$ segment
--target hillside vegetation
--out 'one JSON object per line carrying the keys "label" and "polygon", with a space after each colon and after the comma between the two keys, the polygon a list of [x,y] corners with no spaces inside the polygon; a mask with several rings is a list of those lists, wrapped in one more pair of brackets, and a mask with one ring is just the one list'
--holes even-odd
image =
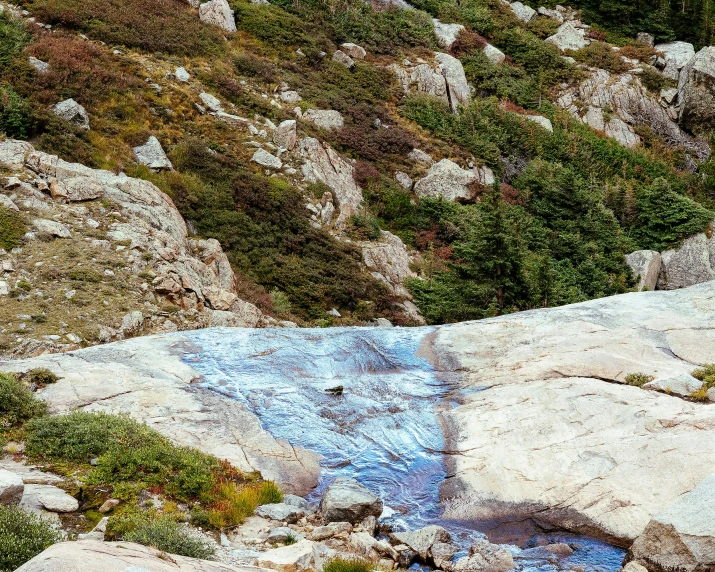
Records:
{"label": "hillside vegetation", "polygon": [[[630,291],[635,283],[623,255],[638,249],[663,250],[708,227],[715,204],[715,167],[710,160],[693,169],[687,149],[668,145],[645,126],[637,130],[642,143],[631,150],[579,122],[554,104],[556,90],[585,78],[582,63],[619,70],[606,44],[596,41],[569,60],[543,39],[557,31],[558,23],[543,17],[524,24],[499,0],[418,0],[413,11],[367,4],[357,0],[276,0],[267,6],[232,0],[237,34],[200,23],[196,11],[180,0],[146,1],[23,0],[22,6],[49,29],[0,14],[1,129],[10,137],[30,139],[39,148],[67,159],[151,180],[170,195],[196,235],[218,239],[239,276],[239,294],[265,312],[306,325],[357,324],[382,316],[400,324],[416,323],[399,308],[395,294],[363,267],[359,243],[378,240],[382,229],[397,235],[414,254],[407,289],[429,323],[451,322],[568,303]],[[299,136],[315,136],[351,161],[365,200],[343,230],[315,223],[304,204],[321,198],[326,186],[302,180],[300,173],[273,173],[251,161],[253,134],[200,112],[198,93],[211,92],[235,115],[278,123],[296,117],[293,108],[337,110],[345,119],[342,128],[328,130],[300,121]],[[646,60],[655,52],[632,39],[637,31],[651,31],[659,39],[689,39],[700,46],[712,41],[711,3],[690,1],[682,14],[666,5],[657,13],[638,2],[614,2],[575,2],[599,40],[611,39],[629,47],[629,57]],[[429,57],[438,47],[431,18],[465,26],[449,53],[459,58],[476,97],[454,114],[443,99],[424,94],[405,95],[387,65]],[[438,159],[488,166],[497,178],[495,184],[475,185],[475,199],[464,204],[416,196],[394,180],[396,170],[418,180],[428,168],[407,156],[415,146]],[[131,150],[152,135],[161,141],[175,170],[154,173],[136,162]],[[51,114],[50,106],[70,96],[82,104],[91,116],[91,131],[75,128]],[[350,69],[329,57],[343,41],[361,45],[369,54]],[[487,42],[505,52],[506,62],[495,65],[482,51]],[[277,96],[288,88],[301,94],[298,102],[288,104]],[[553,133],[524,117],[534,114],[551,120]],[[29,55],[49,64],[49,70],[40,74],[28,62]],[[188,82],[175,81],[174,72],[179,65],[190,73]],[[327,313],[334,307],[341,318]]]}

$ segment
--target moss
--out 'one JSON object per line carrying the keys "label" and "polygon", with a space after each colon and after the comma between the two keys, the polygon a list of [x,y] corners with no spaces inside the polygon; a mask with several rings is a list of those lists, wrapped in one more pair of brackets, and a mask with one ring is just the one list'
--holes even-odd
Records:
{"label": "moss", "polygon": [[365,559],[359,558],[335,558],[330,560],[324,565],[323,572],[370,572],[374,570],[375,566],[373,563]]}
{"label": "moss", "polygon": [[0,572],[11,572],[41,552],[54,543],[61,541],[61,533],[47,521],[34,514],[28,513],[18,507],[0,505]]}

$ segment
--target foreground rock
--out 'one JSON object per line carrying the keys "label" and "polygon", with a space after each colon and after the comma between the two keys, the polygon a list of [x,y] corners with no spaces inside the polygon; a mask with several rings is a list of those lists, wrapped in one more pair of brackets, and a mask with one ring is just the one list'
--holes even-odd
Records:
{"label": "foreground rock", "polygon": [[220,27],[226,32],[233,33],[237,31],[235,23],[234,15],[227,0],[212,0],[199,6],[199,16],[202,22]]}
{"label": "foreground rock", "polygon": [[260,568],[249,566],[230,566],[218,563],[175,555],[170,556],[159,550],[136,544],[124,542],[103,542],[86,540],[81,542],[67,542],[55,544],[19,568],[16,572],[170,572],[261,572]]}
{"label": "foreground rock", "polygon": [[446,448],[455,451],[448,461],[449,478],[441,492],[447,503],[445,517],[513,522],[530,518],[627,545],[641,534],[653,516],[693,489],[710,474],[715,463],[715,407],[623,384],[628,373],[641,373],[658,379],[690,374],[700,363],[715,363],[715,298],[710,283],[676,291],[635,293],[559,308],[531,312],[439,329],[430,352],[438,369],[460,369],[467,373],[461,387],[484,389],[473,393],[445,417],[448,428]]}
{"label": "foreground rock", "polygon": [[375,494],[352,478],[339,477],[329,486],[321,502],[320,513],[324,522],[347,522],[355,524],[370,516],[379,517],[383,509],[383,503]]}
{"label": "foreground rock", "polygon": [[191,382],[201,375],[181,360],[185,351],[191,351],[192,344],[178,333],[173,336],[136,338],[115,344],[93,347],[71,354],[55,354],[22,361],[0,362],[0,370],[26,371],[35,367],[47,367],[61,377],[60,381],[43,389],[38,395],[49,403],[52,414],[79,409],[127,414],[145,422],[177,443],[198,448],[227,460],[244,472],[260,471],[266,478],[274,480],[287,492],[305,494],[315,486],[320,468],[314,454],[274,438],[263,429],[258,419],[241,404],[197,389]]}
{"label": "foreground rock", "polygon": [[703,480],[696,488],[656,515],[647,525],[642,535],[638,537],[629,550],[627,559],[644,563],[650,571],[691,572],[712,570],[715,565],[715,473]]}

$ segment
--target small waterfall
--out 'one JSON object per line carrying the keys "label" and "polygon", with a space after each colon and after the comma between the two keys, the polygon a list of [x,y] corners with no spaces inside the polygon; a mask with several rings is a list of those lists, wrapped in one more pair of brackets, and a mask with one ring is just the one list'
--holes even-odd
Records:
{"label": "small waterfall", "polygon": [[[320,484],[312,494],[312,500],[319,499],[325,487],[337,476],[353,477],[374,491],[385,501],[386,509],[383,519],[397,529],[415,529],[431,524],[440,524],[449,530],[456,542],[466,549],[474,539],[484,536],[469,523],[442,520],[438,489],[446,475],[442,452],[443,440],[436,412],[438,407],[448,407],[453,398],[449,385],[440,379],[427,361],[416,355],[420,343],[434,328],[332,328],[326,329],[209,329],[188,333],[201,352],[184,357],[204,376],[200,386],[241,402],[259,418],[264,428],[274,436],[323,455]],[[619,569],[624,552],[595,540],[563,535],[564,540],[577,543],[580,547],[567,563],[605,572]],[[531,569],[528,551],[520,561],[525,569]]]}

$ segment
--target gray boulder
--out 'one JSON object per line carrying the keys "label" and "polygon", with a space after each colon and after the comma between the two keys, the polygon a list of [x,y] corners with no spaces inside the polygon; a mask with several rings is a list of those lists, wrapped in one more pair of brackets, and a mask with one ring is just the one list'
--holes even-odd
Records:
{"label": "gray boulder", "polygon": [[504,62],[506,56],[503,52],[491,44],[487,44],[483,51],[484,54],[491,63],[496,64],[500,64]]}
{"label": "gray boulder", "polygon": [[543,116],[539,115],[526,115],[525,118],[539,125],[544,129],[550,132],[553,132],[553,127],[551,121],[547,118]]}
{"label": "gray boulder", "polygon": [[459,105],[465,106],[469,104],[471,97],[471,90],[466,78],[462,64],[458,59],[448,54],[438,52],[436,55],[440,70],[445,79],[449,104],[452,111],[456,112]]}
{"label": "gray boulder", "polygon": [[212,0],[199,6],[199,16],[201,21],[207,24],[218,26],[227,32],[232,33],[237,31],[235,23],[234,14],[227,0]]}
{"label": "gray boulder", "polygon": [[211,112],[215,112],[222,111],[222,106],[220,100],[214,96],[206,92],[202,92],[199,96],[202,102]]}
{"label": "gray boulder", "polygon": [[654,37],[651,33],[641,32],[637,34],[636,39],[639,42],[648,46],[653,47],[654,45]]}
{"label": "gray boulder", "polygon": [[32,224],[36,231],[43,233],[47,233],[58,238],[71,238],[71,231],[64,225],[56,221],[45,219],[35,219]]}
{"label": "gray boulder", "polygon": [[326,110],[308,109],[302,116],[302,120],[311,122],[324,129],[329,130],[339,129],[343,127],[344,121],[342,116],[338,111],[332,110]]}
{"label": "gray boulder", "polygon": [[56,104],[52,109],[53,113],[63,119],[76,125],[85,130],[90,130],[90,120],[85,108],[74,100],[70,98]]}
{"label": "gray boulder", "polygon": [[678,375],[662,377],[654,380],[643,385],[643,389],[658,391],[669,394],[684,397],[688,397],[694,392],[702,388],[703,382],[688,374],[683,373]]}
{"label": "gray boulder", "polygon": [[470,185],[478,179],[473,170],[464,170],[455,163],[448,159],[443,159],[431,167],[427,175],[415,183],[414,192],[419,197],[441,198],[451,201],[471,201],[474,197],[474,192]]}
{"label": "gray boulder", "polygon": [[662,265],[657,285],[658,289],[671,290],[690,286],[715,279],[715,270],[711,267],[707,236],[703,232],[686,239],[678,249],[667,250],[661,253]]}
{"label": "gray boulder", "polygon": [[715,473],[707,477],[695,488],[652,518],[641,535],[635,540],[626,557],[628,561],[639,561],[651,572],[703,572],[715,569]]}
{"label": "gray boulder", "polygon": [[296,120],[284,120],[276,128],[273,135],[273,142],[280,147],[281,147],[290,151],[294,149],[297,141]]}
{"label": "gray boulder", "polygon": [[383,509],[383,503],[375,494],[352,478],[339,477],[329,486],[320,504],[320,512],[324,522],[347,522],[355,524],[360,522],[369,516],[379,517]]}
{"label": "gray boulder", "polygon": [[683,125],[692,131],[699,133],[706,132],[710,129],[715,128],[715,46],[709,46],[700,50],[689,64],[681,71],[678,89],[678,99],[682,104],[680,118]]}
{"label": "gray boulder", "polygon": [[354,60],[363,60],[367,54],[366,50],[362,47],[353,43],[347,42],[340,45],[341,50],[349,56]]}
{"label": "gray boulder", "polygon": [[294,524],[305,515],[305,511],[295,506],[284,503],[273,503],[260,506],[255,510],[255,515],[272,520]]}
{"label": "gray boulder", "polygon": [[679,80],[680,71],[692,61],[695,56],[695,51],[693,45],[687,42],[679,41],[676,41],[667,43],[655,45],[655,49],[663,54],[663,58],[665,62],[665,67],[662,72],[665,77],[675,80]]}
{"label": "gray boulder", "polygon": [[518,19],[525,23],[529,22],[536,17],[536,11],[532,8],[518,1],[511,3],[511,8],[515,15]]}
{"label": "gray boulder", "polygon": [[344,66],[349,69],[351,69],[355,66],[355,62],[351,57],[341,50],[337,50],[332,56],[332,60]]}
{"label": "gray boulder", "polygon": [[38,59],[38,58],[31,56],[28,59],[28,63],[34,68],[35,68],[37,72],[41,74],[46,73],[51,69],[48,63]]}
{"label": "gray boulder", "polygon": [[456,41],[459,33],[465,29],[464,25],[454,23],[450,24],[441,23],[438,19],[433,19],[434,30],[437,41],[440,47],[447,50],[451,48]]}
{"label": "gray boulder", "polygon": [[562,52],[568,50],[578,50],[587,46],[591,42],[585,36],[585,31],[582,29],[575,28],[571,22],[564,22],[555,34],[547,38],[545,41],[554,45],[559,48]]}
{"label": "gray boulder", "polygon": [[283,163],[279,158],[266,151],[263,149],[257,149],[253,155],[251,161],[268,168],[277,170],[282,168]]}
{"label": "gray boulder", "polygon": [[76,202],[96,199],[102,197],[104,192],[103,186],[94,178],[82,176],[72,177],[60,181],[53,179],[50,184],[50,191],[53,198],[58,199],[64,199],[71,202]]}
{"label": "gray boulder", "polygon": [[24,486],[22,478],[16,474],[0,468],[0,504],[9,505],[15,505],[19,504],[22,498],[24,490]]}
{"label": "gray boulder", "polygon": [[639,250],[631,253],[625,256],[626,262],[631,269],[634,277],[638,279],[637,291],[650,290],[655,290],[661,267],[661,255],[657,251],[645,250]]}
{"label": "gray boulder", "polygon": [[148,140],[144,145],[136,147],[132,150],[138,163],[146,166],[153,170],[173,170],[173,166],[164,151],[158,139],[154,136],[150,136]]}
{"label": "gray boulder", "polygon": [[353,532],[353,525],[347,522],[332,522],[326,525],[314,528],[308,537],[310,540],[317,541],[321,541],[336,537],[345,539]]}
{"label": "gray boulder", "polygon": [[272,529],[266,539],[267,542],[274,544],[278,543],[282,543],[291,538],[299,541],[304,539],[304,537],[288,527],[277,527],[279,528]]}
{"label": "gray boulder", "polygon": [[440,526],[436,525],[431,525],[418,530],[405,532],[397,532],[392,534],[393,538],[400,543],[405,545],[418,554],[425,563],[431,555],[430,549],[437,543],[449,543],[451,538],[447,530]]}

